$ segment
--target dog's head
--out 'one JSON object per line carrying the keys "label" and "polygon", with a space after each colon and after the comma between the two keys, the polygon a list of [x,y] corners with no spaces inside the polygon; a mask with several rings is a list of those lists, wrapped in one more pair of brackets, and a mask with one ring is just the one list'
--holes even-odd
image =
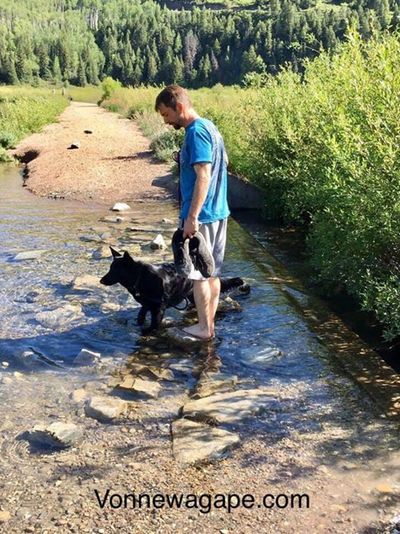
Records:
{"label": "dog's head", "polygon": [[100,279],[100,283],[104,285],[109,286],[119,283],[125,285],[134,283],[138,270],[138,265],[126,250],[123,254],[110,247],[111,253],[112,251],[113,260],[108,273]]}

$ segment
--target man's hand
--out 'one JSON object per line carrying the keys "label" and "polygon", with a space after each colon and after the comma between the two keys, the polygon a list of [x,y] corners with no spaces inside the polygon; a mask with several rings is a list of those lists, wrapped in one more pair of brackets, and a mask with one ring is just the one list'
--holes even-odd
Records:
{"label": "man's hand", "polygon": [[183,232],[183,236],[184,240],[187,237],[191,238],[194,234],[194,233],[198,231],[199,227],[198,219],[194,217],[189,215],[187,219],[185,219],[184,223]]}

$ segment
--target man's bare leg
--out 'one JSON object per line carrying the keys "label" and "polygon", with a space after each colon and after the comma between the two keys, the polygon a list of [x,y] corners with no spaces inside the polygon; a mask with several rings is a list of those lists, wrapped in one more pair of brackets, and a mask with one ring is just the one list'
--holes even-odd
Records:
{"label": "man's bare leg", "polygon": [[214,335],[214,321],[210,321],[211,313],[211,288],[209,280],[195,280],[193,283],[193,293],[198,316],[198,323],[190,327],[184,329],[184,331],[197,337],[206,339]]}
{"label": "man's bare leg", "polygon": [[212,332],[211,335],[215,335],[215,329],[214,325],[215,317],[218,306],[221,286],[220,278],[210,278],[209,281],[211,296],[210,300],[209,313],[209,324],[210,322]]}

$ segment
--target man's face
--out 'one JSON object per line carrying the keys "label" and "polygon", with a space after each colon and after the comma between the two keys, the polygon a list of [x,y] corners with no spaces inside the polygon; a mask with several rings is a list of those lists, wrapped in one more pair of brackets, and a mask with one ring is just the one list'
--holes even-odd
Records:
{"label": "man's face", "polygon": [[177,103],[177,109],[175,110],[170,107],[168,107],[161,103],[158,110],[164,120],[164,123],[173,126],[177,130],[183,126],[182,121],[182,105],[179,103]]}

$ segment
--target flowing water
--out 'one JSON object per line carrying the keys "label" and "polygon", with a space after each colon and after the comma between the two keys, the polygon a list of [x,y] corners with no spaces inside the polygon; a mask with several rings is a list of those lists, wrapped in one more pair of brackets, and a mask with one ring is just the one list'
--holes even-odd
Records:
{"label": "flowing water", "polygon": [[[397,426],[376,417],[374,403],[347,375],[335,358],[335,353],[310,326],[313,314],[309,296],[248,232],[232,219],[229,224],[227,252],[223,276],[240,276],[251,285],[251,294],[236,296],[241,309],[220,314],[217,324],[217,341],[207,348],[186,350],[171,345],[162,333],[149,339],[142,338],[135,322],[138,306],[122,286],[104,287],[95,282],[109,270],[110,258],[93,258],[94,251],[111,245],[131,251],[142,259],[156,263],[171,260],[170,251],[151,251],[148,244],[160,229],[168,243],[178,214],[176,205],[166,202],[136,203],[120,224],[99,220],[115,215],[104,207],[36,197],[21,187],[21,175],[14,166],[0,166],[0,310],[2,319],[0,327],[0,399],[3,409],[0,439],[0,471],[3,475],[3,494],[12,496],[28,479],[35,483],[39,496],[48,483],[48,465],[37,460],[34,467],[28,446],[19,436],[39,420],[82,420],[83,415],[69,399],[71,392],[85,384],[89,390],[105,392],[111,375],[130,363],[162,363],[173,370],[175,381],[163,385],[160,397],[164,402],[145,408],[143,415],[153,422],[160,415],[167,424],[174,417],[201,373],[217,371],[238,378],[238,388],[263,387],[275,392],[276,400],[269,405],[267,414],[249,423],[247,434],[254,432],[277,443],[290,434],[301,434],[305,442],[304,450],[308,451],[307,439],[324,439],[312,462],[316,470],[322,457],[326,464],[334,465],[340,448],[342,457],[364,465],[367,457],[376,459],[358,476],[357,485],[365,488],[367,473],[374,473],[373,481],[383,474],[380,453],[398,450]],[[123,438],[117,426],[92,424],[89,419],[86,445],[79,452],[82,463],[100,443]],[[83,347],[101,353],[100,366],[78,367],[72,362]],[[189,320],[186,312],[167,310],[166,318],[171,324]],[[17,254],[29,251],[42,251],[36,259],[16,260]],[[88,275],[94,278],[78,287],[76,279]],[[70,478],[70,494],[75,491],[75,477]],[[118,463],[115,455],[108,462]],[[307,316],[301,310],[311,308]],[[346,491],[355,493],[352,485]],[[30,517],[30,508],[23,517]]]}
{"label": "flowing water", "polygon": [[[101,217],[113,215],[103,207],[36,197],[21,187],[19,173],[12,167],[4,166],[0,182],[0,224],[2,277],[0,283],[0,307],[2,318],[0,348],[1,359],[16,367],[20,365],[19,354],[25,350],[31,350],[68,369],[73,359],[83,347],[99,351],[105,356],[132,352],[138,344],[139,330],[134,323],[137,305],[123,288],[115,286],[111,288],[95,287],[86,291],[74,289],[72,283],[77,276],[88,275],[100,277],[107,272],[110,259],[92,259],[93,251],[108,243],[121,246],[148,241],[156,234],[141,235],[137,233],[125,234],[126,224],[105,223],[100,221]],[[299,379],[312,380],[322,373],[330,372],[329,355],[279,287],[265,281],[270,274],[268,256],[265,250],[233,221],[231,221],[224,276],[242,276],[251,286],[251,295],[241,298],[242,311],[226,314],[218,324],[218,354],[226,369],[242,376],[266,382],[278,379],[283,382]],[[149,203],[135,205],[125,222],[147,227],[160,227],[162,217],[176,219],[176,210],[172,203]],[[27,251],[44,251],[37,259],[15,261],[16,254]],[[158,262],[169,259],[169,254],[146,252],[146,258]],[[107,311],[107,303],[113,303],[113,311]],[[181,314],[167,312],[167,316],[177,317]],[[172,228],[165,228],[167,238]]]}

